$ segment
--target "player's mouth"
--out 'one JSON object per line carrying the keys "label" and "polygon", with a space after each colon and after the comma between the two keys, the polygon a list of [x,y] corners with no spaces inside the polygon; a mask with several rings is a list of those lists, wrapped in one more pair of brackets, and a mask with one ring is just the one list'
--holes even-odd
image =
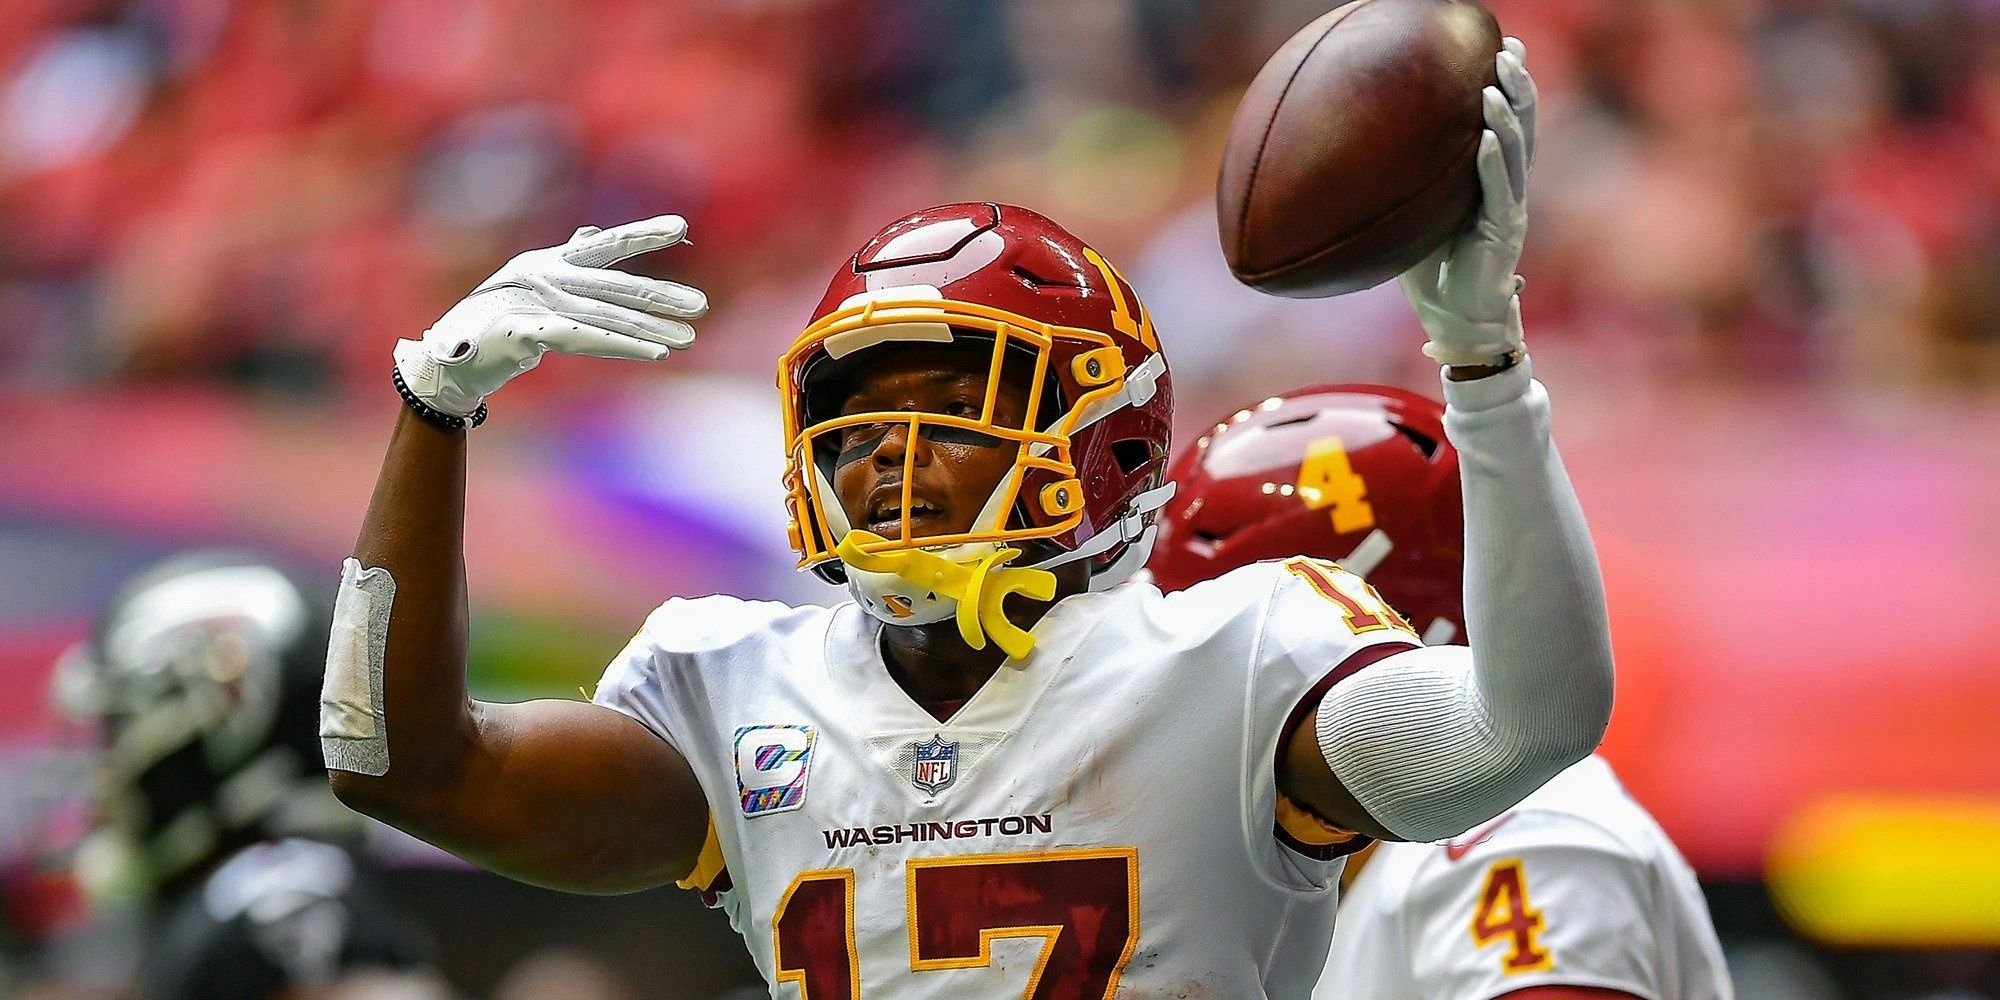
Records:
{"label": "player's mouth", "polygon": [[913,497],[906,512],[903,506],[900,486],[894,488],[891,496],[870,502],[863,525],[866,530],[886,538],[896,538],[901,536],[906,515],[912,538],[948,533],[947,512],[939,505],[924,499]]}

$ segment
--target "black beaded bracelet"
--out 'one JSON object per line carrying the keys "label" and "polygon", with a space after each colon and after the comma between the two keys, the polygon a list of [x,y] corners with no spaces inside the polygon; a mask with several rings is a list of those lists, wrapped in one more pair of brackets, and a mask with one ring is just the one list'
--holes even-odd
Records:
{"label": "black beaded bracelet", "polygon": [[1526,358],[1526,351],[1521,348],[1516,348],[1496,357],[1490,361],[1466,365],[1448,365],[1447,368],[1455,369],[1462,368],[1480,368],[1491,369],[1486,375],[1496,374],[1510,369],[1520,364]]}
{"label": "black beaded bracelet", "polygon": [[461,430],[478,427],[484,422],[488,414],[487,406],[483,402],[471,415],[463,417],[447,413],[429,405],[414,394],[408,387],[399,369],[392,366],[392,373],[395,386],[402,400],[423,419],[448,430]]}

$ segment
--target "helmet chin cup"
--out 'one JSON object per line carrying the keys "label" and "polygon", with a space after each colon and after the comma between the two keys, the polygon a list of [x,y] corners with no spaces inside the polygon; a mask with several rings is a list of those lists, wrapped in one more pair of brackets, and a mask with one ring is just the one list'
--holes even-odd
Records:
{"label": "helmet chin cup", "polygon": [[[937,593],[934,589],[893,572],[862,569],[843,558],[847,587],[856,601],[873,616],[887,624],[903,626],[928,625],[954,617],[959,602],[955,596]],[[992,549],[992,543],[970,543],[950,549]]]}
{"label": "helmet chin cup", "polygon": [[864,609],[886,624],[905,626],[928,625],[955,618],[961,637],[971,649],[984,649],[990,639],[1013,659],[1025,658],[1034,648],[1034,635],[1013,624],[1004,613],[1005,598],[1016,592],[1040,601],[1054,600],[1056,579],[1044,569],[1005,566],[1021,552],[983,541],[928,549],[878,550],[890,543],[877,534],[850,529],[835,550],[846,569],[849,590]]}

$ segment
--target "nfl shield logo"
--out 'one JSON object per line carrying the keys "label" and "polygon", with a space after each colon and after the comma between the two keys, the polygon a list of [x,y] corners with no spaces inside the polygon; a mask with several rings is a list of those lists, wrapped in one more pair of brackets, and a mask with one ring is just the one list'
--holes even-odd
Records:
{"label": "nfl shield logo", "polygon": [[958,743],[946,742],[936,735],[927,741],[913,745],[913,763],[911,777],[913,783],[927,794],[933,795],[955,782],[958,755]]}

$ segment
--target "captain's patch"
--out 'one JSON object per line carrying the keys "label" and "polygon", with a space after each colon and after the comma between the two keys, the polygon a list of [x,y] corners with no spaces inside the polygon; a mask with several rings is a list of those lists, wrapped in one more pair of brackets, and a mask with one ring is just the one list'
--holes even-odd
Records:
{"label": "captain's patch", "polygon": [[737,730],[735,746],[737,778],[742,812],[748,817],[795,810],[804,804],[811,756],[816,736],[813,727],[804,725],[742,727]]}

